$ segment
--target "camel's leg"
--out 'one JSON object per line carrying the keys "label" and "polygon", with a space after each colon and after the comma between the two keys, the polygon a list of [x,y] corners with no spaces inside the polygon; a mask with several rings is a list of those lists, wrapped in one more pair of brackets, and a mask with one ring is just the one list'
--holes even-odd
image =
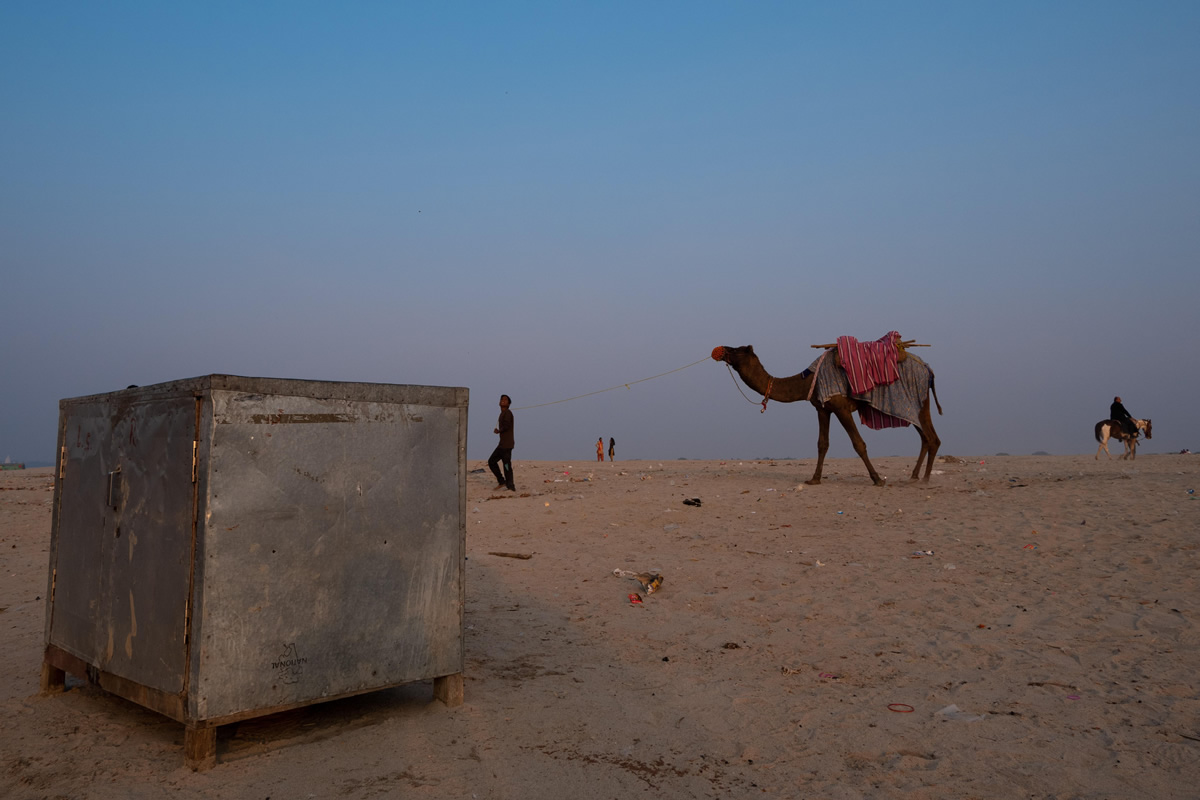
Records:
{"label": "camel's leg", "polygon": [[917,431],[921,439],[921,448],[912,474],[909,480],[917,480],[920,472],[921,466],[924,461],[929,449],[927,440],[922,430],[918,426]]}
{"label": "camel's leg", "polygon": [[818,456],[818,460],[814,474],[805,484],[812,485],[817,485],[821,484],[822,469],[829,443],[829,433],[830,411],[822,406],[817,406],[819,421]]}
{"label": "camel's leg", "polygon": [[884,485],[885,480],[879,476],[869,459],[866,444],[858,430],[853,418],[853,410],[841,407],[835,407],[833,411],[851,439],[854,449],[863,461],[874,484],[878,486]]}
{"label": "camel's leg", "polygon": [[918,479],[923,458],[927,458],[923,482],[928,482],[937,452],[940,446],[940,440],[933,427],[929,401],[927,397],[919,416],[922,426],[918,429],[923,444],[911,477],[912,481]]}

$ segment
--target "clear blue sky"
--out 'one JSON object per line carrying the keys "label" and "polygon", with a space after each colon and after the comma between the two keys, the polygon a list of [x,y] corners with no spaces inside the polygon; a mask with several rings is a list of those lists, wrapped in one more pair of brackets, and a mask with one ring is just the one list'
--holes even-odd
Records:
{"label": "clear blue sky", "polygon": [[[491,452],[499,393],[508,392],[519,409],[646,378],[704,358],[716,345],[754,344],[769,371],[788,376],[813,360],[811,345],[849,334],[870,340],[892,329],[934,346],[920,353],[933,366],[945,415],[936,419],[945,454],[1093,453],[1092,427],[1118,393],[1133,414],[1154,419],[1156,436],[1142,452],[1200,449],[1194,410],[1200,330],[1200,4],[1192,2],[678,3],[5,2],[0,9],[0,460],[53,460],[59,399],[212,373],[470,387],[469,458]],[[659,379],[559,405],[517,411],[517,459],[589,460],[597,437],[616,437],[622,459],[814,457],[817,415],[808,404],[770,405],[765,415],[739,395],[723,365],[707,362]],[[872,455],[916,455],[916,432],[867,432]],[[831,456],[853,455],[844,434],[835,429]]]}

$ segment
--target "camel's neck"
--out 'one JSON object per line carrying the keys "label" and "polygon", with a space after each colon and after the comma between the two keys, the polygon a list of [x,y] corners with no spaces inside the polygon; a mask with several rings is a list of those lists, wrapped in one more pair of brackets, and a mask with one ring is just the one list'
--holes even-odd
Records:
{"label": "camel's neck", "polygon": [[804,373],[782,378],[772,377],[762,366],[756,359],[734,368],[747,386],[772,401],[783,402],[794,402],[808,399],[813,377],[811,373]]}

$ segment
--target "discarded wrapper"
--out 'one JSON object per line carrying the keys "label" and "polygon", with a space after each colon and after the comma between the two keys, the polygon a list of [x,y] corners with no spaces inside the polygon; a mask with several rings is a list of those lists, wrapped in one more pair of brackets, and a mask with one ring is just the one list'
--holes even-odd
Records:
{"label": "discarded wrapper", "polygon": [[642,604],[642,600],[641,596],[635,593],[632,593],[627,596],[632,604]]}
{"label": "discarded wrapper", "polygon": [[662,575],[655,573],[639,573],[633,577],[640,582],[647,594],[652,594],[659,589],[663,581]]}
{"label": "discarded wrapper", "polygon": [[638,581],[642,586],[644,591],[648,594],[652,594],[660,588],[663,582],[661,574],[648,572],[634,573],[633,571],[616,568],[611,573],[618,577],[631,577]]}

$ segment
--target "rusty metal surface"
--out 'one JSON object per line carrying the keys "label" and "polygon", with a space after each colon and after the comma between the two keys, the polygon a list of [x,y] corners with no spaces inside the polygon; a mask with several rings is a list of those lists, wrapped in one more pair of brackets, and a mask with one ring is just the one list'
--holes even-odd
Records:
{"label": "rusty metal surface", "polygon": [[202,718],[332,696],[461,671],[462,575],[463,571],[461,430],[464,422],[460,408],[214,391],[203,559],[203,603],[196,631],[199,637],[195,715]]}
{"label": "rusty metal surface", "polygon": [[66,474],[57,482],[50,579],[56,590],[47,612],[47,642],[107,674],[184,698],[187,720],[224,718],[462,672],[463,654],[467,389],[461,388],[303,381],[214,375],[62,401],[59,416]]}
{"label": "rusty metal surface", "polygon": [[195,399],[186,396],[145,400],[127,397],[83,403],[65,403],[60,407],[65,459],[54,538],[54,601],[49,607],[48,644],[58,645],[103,671],[167,693],[182,691],[185,672],[184,623],[192,533],[191,451],[195,428]]}

